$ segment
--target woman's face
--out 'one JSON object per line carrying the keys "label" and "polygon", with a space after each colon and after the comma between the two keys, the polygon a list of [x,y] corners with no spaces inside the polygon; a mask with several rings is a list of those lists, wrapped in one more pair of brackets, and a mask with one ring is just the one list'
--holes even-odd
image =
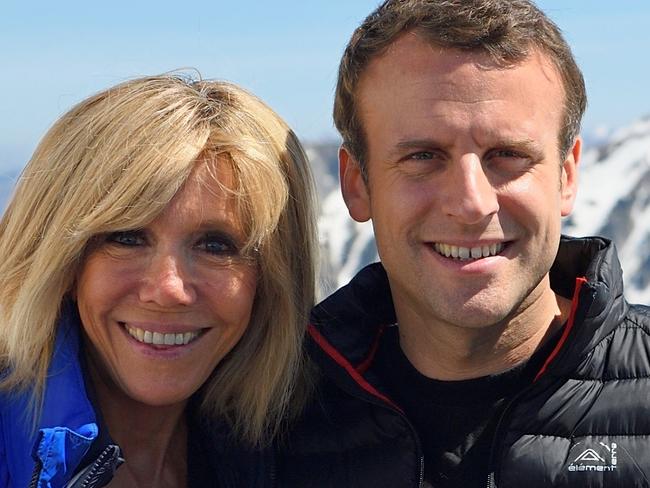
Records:
{"label": "woman's face", "polygon": [[99,243],[93,246],[82,267],[75,291],[82,324],[87,340],[91,369],[97,382],[108,386],[109,395],[124,394],[136,401],[153,406],[170,405],[185,401],[204,383],[215,367],[237,343],[248,326],[256,290],[257,273],[255,264],[241,255],[239,250],[246,236],[237,217],[234,200],[215,183],[210,173],[214,174],[224,186],[232,188],[233,176],[229,166],[199,161],[185,185],[156,219],[142,229],[113,232],[99,238]]}

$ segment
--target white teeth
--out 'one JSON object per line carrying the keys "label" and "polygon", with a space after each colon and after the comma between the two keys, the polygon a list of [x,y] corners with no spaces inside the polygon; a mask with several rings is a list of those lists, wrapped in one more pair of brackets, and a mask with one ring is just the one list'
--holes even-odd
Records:
{"label": "white teeth", "polygon": [[454,258],[458,258],[459,256],[459,247],[457,246],[453,246],[452,244],[451,249],[451,256]]}
{"label": "white teeth", "polygon": [[199,336],[199,332],[173,333],[165,333],[153,332],[130,326],[128,324],[124,323],[125,328],[130,335],[140,342],[147,344],[158,345],[165,345],[169,346],[178,345],[185,345],[195,339]]}
{"label": "white teeth", "polygon": [[434,250],[445,257],[450,257],[462,260],[474,259],[478,259],[497,255],[504,249],[504,243],[496,243],[488,245],[472,247],[472,248],[458,246],[442,243],[434,243]]}

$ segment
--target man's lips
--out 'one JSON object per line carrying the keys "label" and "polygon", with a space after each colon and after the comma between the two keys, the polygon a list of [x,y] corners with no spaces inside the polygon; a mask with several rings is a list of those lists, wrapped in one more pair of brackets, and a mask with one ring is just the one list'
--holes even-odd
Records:
{"label": "man's lips", "polygon": [[449,258],[456,259],[460,261],[476,260],[501,254],[508,243],[506,242],[494,242],[481,245],[476,245],[468,247],[439,242],[435,242],[430,245],[435,252],[444,257]]}

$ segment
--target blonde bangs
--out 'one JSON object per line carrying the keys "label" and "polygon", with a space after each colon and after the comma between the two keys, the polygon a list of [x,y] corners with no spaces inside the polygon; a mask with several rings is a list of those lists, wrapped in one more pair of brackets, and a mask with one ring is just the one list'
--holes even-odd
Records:
{"label": "blonde bangs", "polygon": [[[208,164],[213,172],[209,177],[236,200],[238,217],[248,236],[242,252],[255,257],[260,275],[251,320],[245,334],[202,389],[204,413],[228,417],[239,436],[253,443],[263,442],[279,430],[288,412],[298,410],[300,401],[291,395],[308,381],[302,365],[301,342],[314,295],[316,251],[315,194],[309,166],[299,142],[283,120],[255,96],[228,82],[189,81],[176,76],[163,75],[129,81],[84,100],[49,129],[24,171],[0,224],[0,319],[4,333],[0,335],[0,366],[6,373],[0,381],[0,389],[19,387],[33,391],[36,419],[52,351],[60,306],[71,290],[89,244],[96,236],[114,231],[143,228],[155,219],[184,185],[196,164]],[[231,165],[234,185],[218,180],[215,164]]]}

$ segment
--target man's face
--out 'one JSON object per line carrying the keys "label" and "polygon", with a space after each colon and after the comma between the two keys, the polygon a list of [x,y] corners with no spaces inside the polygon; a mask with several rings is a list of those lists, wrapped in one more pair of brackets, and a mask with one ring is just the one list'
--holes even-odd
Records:
{"label": "man's face", "polygon": [[558,137],[563,111],[564,92],[559,75],[545,56],[535,52],[512,68],[497,68],[486,55],[434,47],[410,32],[397,40],[385,53],[371,62],[363,74],[357,90],[360,118],[366,135],[368,182],[364,181],[354,160],[343,148],[340,152],[343,195],[353,218],[360,221],[372,219],[379,253],[389,278],[398,318],[428,324],[444,323],[454,326],[475,328],[498,324],[551,293],[548,283],[548,271],[557,253],[562,217],[571,213],[576,187],[576,168],[580,147],[579,140],[564,162],[559,160]]}

